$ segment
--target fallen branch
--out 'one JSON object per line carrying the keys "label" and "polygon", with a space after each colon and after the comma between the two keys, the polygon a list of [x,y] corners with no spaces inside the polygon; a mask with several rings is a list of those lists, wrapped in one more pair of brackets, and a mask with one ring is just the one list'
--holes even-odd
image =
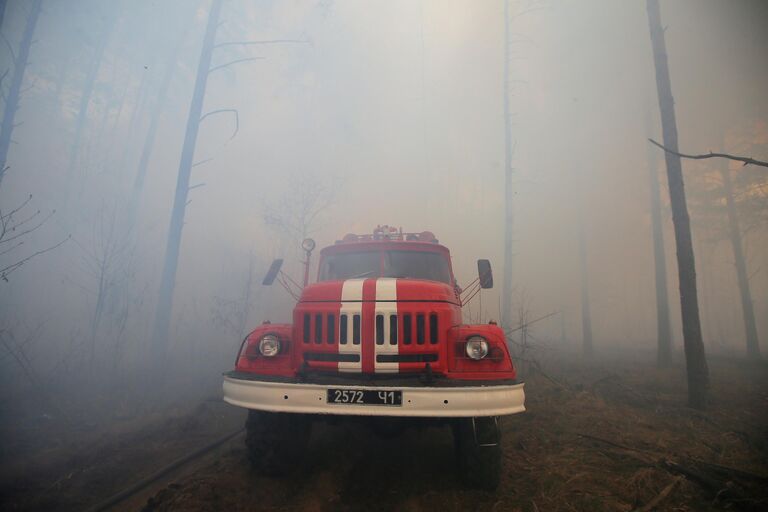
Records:
{"label": "fallen branch", "polygon": [[694,463],[708,468],[716,472],[731,474],[743,479],[768,484],[768,477],[747,471],[740,469],[709,462],[698,459],[691,459]]}
{"label": "fallen branch", "polygon": [[693,468],[689,467],[667,459],[662,462],[662,466],[673,472],[683,475],[688,478],[697,482],[701,485],[716,493],[722,489],[721,482],[710,477]]}
{"label": "fallen branch", "polygon": [[658,494],[655,498],[650,501],[645,505],[639,508],[635,509],[635,512],[649,512],[658,506],[672,491],[680,482],[682,479],[682,477],[677,477]]}
{"label": "fallen branch", "polygon": [[642,457],[635,457],[646,463],[654,464],[658,461],[654,456],[646,451],[634,448],[612,441],[587,434],[578,433],[577,436],[599,442],[627,451],[642,455]]}
{"label": "fallen branch", "polygon": [[756,160],[750,157],[745,157],[723,153],[716,153],[710,152],[706,154],[693,155],[685,154],[669,149],[654,140],[649,138],[648,140],[653,144],[658,147],[669,153],[683,158],[699,160],[701,159],[718,158],[723,158],[743,162],[744,167],[745,166],[750,164],[759,166],[768,167],[768,162],[764,161]]}

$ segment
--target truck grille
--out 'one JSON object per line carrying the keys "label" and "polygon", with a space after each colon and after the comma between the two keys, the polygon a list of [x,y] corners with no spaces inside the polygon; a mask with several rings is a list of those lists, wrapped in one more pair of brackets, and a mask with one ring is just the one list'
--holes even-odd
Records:
{"label": "truck grille", "polygon": [[[413,345],[423,345],[427,344],[436,345],[439,341],[439,321],[437,313],[406,313],[402,314],[376,314],[375,319],[374,337],[376,345]],[[303,313],[302,339],[304,344],[336,344],[345,345],[350,344],[357,345],[361,344],[361,315],[308,313]],[[389,337],[385,340],[385,322],[389,323]],[[336,337],[336,327],[337,316],[339,325],[338,341]],[[351,341],[349,334],[349,324],[350,320],[352,324]],[[399,326],[402,321],[403,328],[401,340]]]}

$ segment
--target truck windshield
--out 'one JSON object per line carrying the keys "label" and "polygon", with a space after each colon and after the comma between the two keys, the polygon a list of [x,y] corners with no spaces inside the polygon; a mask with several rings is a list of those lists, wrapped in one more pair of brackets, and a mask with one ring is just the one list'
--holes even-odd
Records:
{"label": "truck windshield", "polygon": [[450,284],[451,278],[448,262],[446,257],[439,253],[415,251],[370,251],[366,252],[344,253],[326,256],[323,261],[319,275],[318,281],[341,280],[359,278],[372,278],[383,277],[406,278],[432,280]]}

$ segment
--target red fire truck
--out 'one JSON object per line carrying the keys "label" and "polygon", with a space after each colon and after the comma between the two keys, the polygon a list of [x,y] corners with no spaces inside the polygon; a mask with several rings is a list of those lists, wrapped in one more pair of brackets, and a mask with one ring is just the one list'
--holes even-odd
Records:
{"label": "red fire truck", "polygon": [[479,290],[494,285],[488,260],[478,260],[478,278],[462,292],[454,278],[449,251],[431,232],[407,233],[382,225],[368,235],[349,235],[320,251],[317,283],[307,284],[310,255],[315,245],[310,238],[302,243],[306,254],[304,287],[299,286],[279,269],[283,260],[275,260],[263,283],[278,282],[297,298],[292,324],[274,324],[266,321],[243,339],[233,371],[225,373],[223,385],[225,402],[248,409],[246,444],[254,467],[267,474],[283,474],[296,465],[305,450],[313,420],[364,417],[374,424],[413,424],[413,420],[448,423],[452,427],[461,478],[472,486],[492,489],[498,485],[501,460],[499,417],[524,412],[524,384],[518,380],[502,329],[494,323],[473,325],[463,324],[461,309]]}

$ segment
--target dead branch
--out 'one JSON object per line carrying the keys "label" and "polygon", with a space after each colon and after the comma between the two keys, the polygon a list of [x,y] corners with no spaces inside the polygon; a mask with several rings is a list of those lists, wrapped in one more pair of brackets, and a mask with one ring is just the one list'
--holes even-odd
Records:
{"label": "dead branch", "polygon": [[633,512],[649,512],[657,507],[672,491],[681,481],[683,477],[677,477],[668,485],[655,497],[645,505],[637,509]]}
{"label": "dead branch", "polygon": [[0,38],[1,36],[6,45],[8,50],[10,53],[12,57],[13,62],[17,61],[16,60],[16,56],[11,44],[5,36],[4,34],[0,33]]}
{"label": "dead branch", "polygon": [[[746,501],[742,492],[728,481],[723,481],[693,467],[689,464],[684,464],[665,458],[660,458],[648,451],[638,449],[605,439],[586,434],[576,433],[580,437],[590,439],[631,453],[634,458],[645,463],[660,467],[674,474],[681,475],[698,484],[715,495],[716,499],[726,498],[731,501]],[[703,466],[715,470],[717,465],[701,461],[692,461]],[[648,509],[643,508],[639,510],[651,510],[653,501],[647,505]],[[759,475],[749,474],[750,478],[756,477],[761,478]],[[666,495],[661,498],[661,493],[657,498],[663,499]],[[730,473],[736,475],[735,470]]]}
{"label": "dead branch", "polygon": [[545,319],[560,313],[559,311],[555,311],[540,317],[528,322],[524,323],[517,327],[508,331],[507,330],[507,334],[526,328],[531,325]]}
{"label": "dead branch", "polygon": [[190,166],[193,168],[204,164],[209,162],[213,160],[213,158],[208,158],[203,160],[202,160],[195,163]]}
{"label": "dead branch", "polygon": [[244,58],[238,59],[219,65],[212,67],[207,71],[209,75],[217,70],[223,69],[227,67],[238,63],[254,61],[259,60],[264,60],[264,57],[250,57],[248,58]]}
{"label": "dead branch", "polygon": [[716,493],[723,487],[720,482],[694,469],[671,460],[663,460],[661,465],[672,472],[680,474],[694,481]]}
{"label": "dead branch", "polygon": [[635,457],[646,463],[652,464],[656,464],[656,458],[651,454],[645,451],[602,438],[587,434],[577,433],[578,436],[584,438],[599,442],[617,448],[637,454]]}
{"label": "dead branch", "polygon": [[756,160],[752,158],[724,153],[718,153],[710,152],[706,154],[693,155],[685,154],[669,149],[654,140],[649,138],[648,141],[660,148],[669,153],[683,158],[699,160],[701,159],[718,158],[723,158],[731,160],[743,162],[744,167],[745,166],[750,164],[759,166],[768,167],[768,162],[764,161]]}
{"label": "dead branch", "polygon": [[223,113],[230,113],[234,114],[235,123],[235,127],[233,132],[229,140],[231,140],[236,136],[239,131],[239,115],[237,109],[218,109],[209,112],[205,114],[200,118],[199,123],[200,123],[208,117],[216,114]]}
{"label": "dead branch", "polygon": [[15,223],[9,231],[14,232],[13,236],[7,237],[3,236],[8,232],[5,221],[2,223],[2,227],[0,227],[0,243],[6,243],[22,237],[33,232],[39,228],[52,217],[55,212],[55,210],[50,213],[35,225],[22,231],[15,233],[16,229],[36,218],[41,213],[39,209],[37,212],[28,218],[18,223]]}
{"label": "dead branch", "polygon": [[311,44],[308,40],[280,39],[274,40],[248,41],[235,41],[225,42],[219,43],[213,46],[214,49],[223,47],[228,46],[255,46],[259,45],[282,44],[289,44],[293,43],[298,44]]}
{"label": "dead branch", "polygon": [[7,276],[24,265],[26,263],[38,256],[44,254],[57,248],[72,238],[70,234],[68,237],[54,245],[36,252],[19,261],[0,269],[0,279],[7,282],[8,280]]}

